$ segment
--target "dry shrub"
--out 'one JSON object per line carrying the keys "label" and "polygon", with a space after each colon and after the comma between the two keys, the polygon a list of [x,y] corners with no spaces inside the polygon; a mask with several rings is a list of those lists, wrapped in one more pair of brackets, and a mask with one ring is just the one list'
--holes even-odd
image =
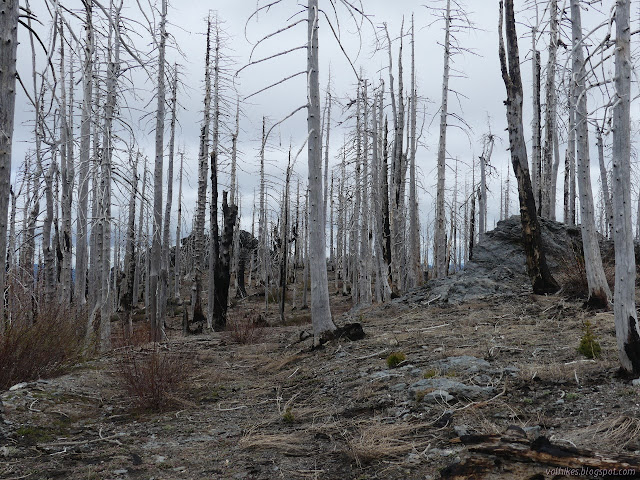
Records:
{"label": "dry shrub", "polygon": [[[587,299],[589,291],[586,275],[585,260],[582,253],[574,251],[572,256],[560,259],[560,271],[558,278],[563,289],[563,293],[567,298],[580,299]],[[613,290],[615,279],[615,266],[613,260],[606,255],[603,255],[602,261],[606,280],[611,290]]]}
{"label": "dry shrub", "polygon": [[138,408],[142,410],[161,411],[172,407],[177,400],[175,394],[188,380],[191,370],[191,363],[186,356],[170,352],[162,352],[156,343],[150,349],[137,351],[130,347],[125,348],[120,352],[117,362],[117,377]]}
{"label": "dry shrub", "polygon": [[587,280],[584,257],[576,252],[573,252],[573,256],[560,258],[561,272],[558,276],[560,284],[562,285],[564,295],[569,298],[586,299],[589,293]]}
{"label": "dry shrub", "polygon": [[115,337],[113,343],[115,348],[131,347],[133,346],[140,347],[150,342],[150,326],[149,322],[144,321],[136,323],[133,323],[133,332],[128,333],[120,321],[119,326],[115,333]]}
{"label": "dry shrub", "polygon": [[61,375],[82,358],[84,343],[85,316],[82,312],[74,311],[56,304],[51,304],[37,309],[34,317],[33,310],[16,311],[12,317],[12,321],[0,335],[0,390],[8,388],[16,383]]}
{"label": "dry shrub", "polygon": [[243,345],[259,343],[260,339],[264,336],[264,327],[267,325],[261,314],[250,311],[242,313],[238,312],[230,313],[227,320],[227,331],[232,341]]}
{"label": "dry shrub", "polygon": [[423,430],[429,428],[430,424],[385,424],[377,421],[372,424],[368,424],[359,429],[358,434],[348,440],[348,454],[360,465],[385,458],[396,458],[404,456],[413,451],[424,451],[430,444],[424,436],[418,434]]}

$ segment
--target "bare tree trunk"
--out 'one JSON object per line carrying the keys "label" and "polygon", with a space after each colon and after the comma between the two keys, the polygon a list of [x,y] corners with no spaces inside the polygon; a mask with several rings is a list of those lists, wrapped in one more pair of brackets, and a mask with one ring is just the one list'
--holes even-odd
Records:
{"label": "bare tree trunk", "polygon": [[223,234],[220,240],[219,259],[215,262],[217,267],[214,280],[216,284],[214,301],[216,307],[214,312],[215,318],[214,326],[217,332],[226,328],[228,298],[230,279],[230,264],[234,225],[236,224],[236,219],[238,208],[236,205],[228,205],[227,198],[227,192],[223,191]]}
{"label": "bare tree trunk", "polygon": [[83,87],[83,100],[82,104],[79,160],[79,185],[77,223],[76,268],[75,299],[81,306],[86,303],[88,253],[87,247],[88,235],[88,216],[90,152],[91,144],[91,129],[93,90],[93,63],[94,45],[92,15],[92,0],[85,1],[85,27],[84,60],[82,77]]}
{"label": "bare tree trunk", "polygon": [[369,241],[369,220],[370,216],[369,205],[369,185],[368,162],[368,152],[369,148],[368,141],[368,84],[366,79],[363,86],[362,101],[363,105],[362,114],[362,197],[360,244],[360,294],[359,296],[360,304],[365,305],[371,304],[371,278],[370,273],[371,257]]}
{"label": "bare tree trunk", "polygon": [[167,0],[162,0],[162,7],[160,23],[157,92],[157,105],[155,139],[154,199],[153,206],[152,241],[150,280],[150,298],[151,340],[157,342],[165,339],[164,324],[164,310],[159,304],[160,299],[158,294],[159,271],[162,267],[162,240],[161,236],[162,224],[162,199],[164,147],[165,101],[165,57]]}
{"label": "bare tree trunk", "polygon": [[578,184],[580,195],[580,205],[581,227],[585,267],[589,292],[588,304],[596,308],[608,308],[611,294],[603,269],[594,215],[593,196],[591,183],[588,130],[586,79],[586,72],[582,41],[583,42],[580,6],[580,0],[571,0],[572,47],[572,77],[574,84],[572,89],[573,95],[572,101],[575,106],[575,117],[577,145]]}
{"label": "bare tree trunk", "polygon": [[[551,188],[549,191],[549,200],[550,206],[549,215],[549,219],[555,221],[556,219],[556,204],[558,192],[558,171],[560,168],[560,143],[558,139],[558,130],[556,127],[553,131],[553,165],[551,168]],[[508,176],[507,181],[508,183],[509,177]]]}
{"label": "bare tree trunk", "polygon": [[266,201],[265,168],[266,129],[266,120],[263,116],[260,158],[260,184],[259,197],[258,239],[259,243],[258,252],[258,262],[260,266],[261,278],[265,291],[265,298],[268,287],[267,282],[267,256],[266,252],[268,251],[266,229]]}
{"label": "bare tree trunk", "polygon": [[[210,155],[211,187],[210,220],[209,249],[209,267],[208,306],[207,326],[210,330],[214,328],[214,322],[216,331],[223,329],[225,322],[216,315],[220,307],[216,303],[219,297],[218,289],[216,276],[219,266],[219,246],[218,209],[217,198],[218,192],[217,167],[217,119],[217,77],[214,83],[214,142],[212,151]],[[223,309],[226,311],[226,302]],[[217,72],[217,65],[214,71]]]}
{"label": "bare tree trunk", "polygon": [[309,209],[309,194],[308,189],[305,195],[304,218],[304,223],[303,246],[302,252],[304,265],[303,266],[303,279],[302,306],[303,309],[308,308],[308,291],[309,287],[308,283],[309,273],[309,223],[308,219],[309,215],[308,213]]}
{"label": "bare tree trunk", "polygon": [[[507,120],[509,133],[511,160],[518,183],[523,240],[527,263],[527,270],[533,286],[533,291],[538,294],[555,293],[559,288],[547,265],[545,255],[542,247],[541,234],[535,207],[535,202],[528,169],[526,148],[522,118],[522,106],[523,98],[515,18],[513,4],[513,0],[505,0],[506,11],[503,19],[503,0],[500,5],[499,38],[499,54],[503,79],[507,92]],[[506,38],[508,50],[505,51],[503,35],[503,23],[506,18]]]}
{"label": "bare tree trunk", "polygon": [[62,231],[61,246],[62,260],[60,280],[61,286],[61,298],[64,304],[69,304],[72,299],[72,270],[71,266],[72,246],[72,205],[74,173],[73,142],[72,132],[73,118],[73,65],[70,57],[70,102],[67,104],[67,98],[65,80],[65,45],[63,23],[61,19],[59,28],[60,36],[60,108],[63,113],[61,117],[60,156],[60,172],[62,187],[61,209],[62,215]]}
{"label": "bare tree trunk", "polygon": [[[479,213],[478,217],[479,223],[479,234],[483,234],[486,233],[487,225],[486,226],[487,218],[487,192],[486,169],[490,162],[494,145],[495,138],[490,132],[485,138],[485,143],[483,147],[483,152],[480,158],[480,182],[478,198],[479,208]],[[502,201],[501,203],[501,212],[502,210]]]}
{"label": "bare tree trunk", "polygon": [[324,158],[324,202],[323,204],[325,221],[326,223],[328,198],[328,185],[329,157],[330,135],[330,131],[332,98],[330,88],[331,90],[331,75],[329,71],[329,78],[327,86],[327,103],[326,108],[327,108],[325,145]]}
{"label": "bare tree trunk", "polygon": [[129,202],[128,219],[127,224],[124,269],[125,276],[123,281],[124,285],[123,293],[121,296],[120,303],[123,313],[123,323],[125,338],[130,338],[133,332],[131,313],[134,302],[134,281],[136,269],[135,244],[135,211],[137,192],[138,176],[137,172],[138,156],[133,159],[133,155],[130,155],[130,161],[132,170],[131,185],[131,197]]}
{"label": "bare tree trunk", "polygon": [[207,32],[205,66],[205,83],[204,116],[201,129],[198,162],[199,160],[196,215],[194,229],[194,256],[191,295],[191,321],[196,322],[204,322],[204,315],[202,307],[202,270],[205,256],[204,233],[207,185],[209,136],[211,101],[210,53],[211,45],[211,18],[209,17],[207,23]]}
{"label": "bare tree trunk", "polygon": [[533,86],[533,117],[532,128],[533,132],[532,145],[532,187],[534,194],[536,206],[540,205],[541,191],[542,139],[541,118],[541,64],[540,53],[536,47],[536,41],[537,33],[536,28],[532,28],[532,41],[533,45],[532,58]]}
{"label": "bare tree trunk", "polygon": [[177,204],[177,214],[176,237],[176,242],[174,274],[174,293],[175,299],[180,299],[181,269],[182,271],[181,236],[182,210],[182,186],[183,180],[184,158],[184,152],[179,152],[181,160],[180,163],[179,182],[179,186]]}
{"label": "bare tree trunk", "polygon": [[443,77],[441,95],[439,138],[437,157],[437,181],[436,204],[436,220],[435,241],[436,245],[435,268],[436,277],[441,278],[447,275],[446,232],[445,205],[445,183],[446,161],[446,143],[449,83],[450,41],[450,31],[451,17],[450,0],[447,0],[445,18],[444,63]]}
{"label": "bare tree trunk", "polygon": [[606,220],[606,236],[610,239],[613,231],[613,211],[612,200],[608,182],[608,174],[605,163],[604,156],[604,150],[602,134],[602,129],[597,127],[596,134],[596,142],[598,153],[600,176],[604,201]]}
{"label": "bare tree trunk", "polygon": [[[148,251],[145,244],[144,248],[142,237],[143,232],[144,216],[146,197],[147,171],[147,161],[144,157],[144,163],[142,185],[140,200],[140,208],[137,237],[138,251],[136,255],[136,265],[133,284],[134,282],[132,301],[134,306],[138,304],[142,269],[142,254],[148,255]],[[138,151],[136,159],[136,163],[141,155]]]}
{"label": "bare tree trunk", "polygon": [[422,282],[421,276],[420,259],[420,237],[418,211],[417,184],[416,171],[416,160],[417,140],[416,136],[417,108],[418,99],[415,76],[415,32],[414,19],[412,14],[411,25],[411,98],[409,137],[409,232],[409,252],[408,287],[413,288]]}
{"label": "bare tree trunk", "polygon": [[360,279],[363,274],[363,268],[360,261],[362,244],[359,242],[360,230],[360,226],[363,219],[360,214],[362,201],[362,180],[361,176],[362,154],[362,117],[361,113],[362,107],[362,94],[360,81],[358,81],[356,92],[356,124],[355,141],[356,145],[355,160],[355,177],[353,213],[351,219],[350,225],[351,235],[350,241],[351,245],[352,269],[353,274],[352,302],[354,307],[360,305],[361,286]]}
{"label": "bare tree trunk", "polygon": [[309,247],[311,284],[311,313],[314,336],[314,342],[319,343],[336,328],[332,321],[329,302],[326,255],[326,241],[321,178],[322,154],[320,140],[320,112],[318,39],[319,19],[318,0],[308,0],[308,31],[307,62],[308,88],[308,164],[309,208],[309,229],[310,243]]}
{"label": "bare tree trunk", "polygon": [[614,222],[615,268],[615,293],[614,312],[618,350],[623,369],[636,374],[640,372],[640,329],[638,324],[635,300],[635,286],[636,272],[631,217],[631,190],[630,186],[631,176],[630,166],[631,146],[630,133],[631,129],[630,114],[631,82],[630,17],[630,0],[618,0],[616,4],[615,17],[616,28],[615,45],[615,99],[613,113],[613,170],[614,182],[613,209],[615,213]]}
{"label": "bare tree trunk", "polygon": [[[210,250],[208,297],[208,308],[207,325],[210,330],[214,327],[214,315],[215,319],[216,329],[220,329],[223,321],[224,320],[215,315],[217,311],[216,300],[220,295],[216,292],[217,286],[217,282],[215,276],[218,268],[219,254],[219,238],[217,212],[218,214],[217,197],[218,188],[217,181],[217,170],[219,151],[220,105],[220,77],[219,73],[220,55],[220,44],[219,25],[216,20],[215,32],[214,69],[213,110],[213,139],[211,157],[211,182],[212,188],[210,210]],[[226,325],[226,303],[224,307],[225,317],[224,321]]]}
{"label": "bare tree trunk", "polygon": [[[160,287],[158,303],[159,313],[160,318],[166,318],[166,312],[169,288],[170,246],[170,223],[173,197],[174,167],[175,135],[176,119],[178,74],[177,65],[174,65],[174,74],[171,91],[171,110],[170,133],[167,178],[167,195],[165,207],[162,244],[162,268],[160,276]],[[179,247],[179,239],[176,239],[176,256],[177,258]]]}
{"label": "bare tree trunk", "polygon": [[[103,141],[101,153],[101,189],[100,218],[102,229],[101,233],[102,247],[101,260],[102,264],[100,286],[101,292],[100,315],[100,347],[103,352],[111,348],[111,298],[112,292],[111,287],[111,178],[113,147],[113,136],[112,131],[114,116],[116,109],[117,81],[119,73],[120,61],[119,53],[120,49],[120,34],[119,30],[122,1],[119,6],[111,8],[115,26],[117,30],[112,32],[112,27],[110,22],[110,31],[108,51],[109,61],[107,68],[105,113],[103,136]],[[113,54],[111,50],[111,36],[113,32]]]}
{"label": "bare tree trunk", "polygon": [[280,302],[280,308],[279,312],[280,316],[280,320],[284,325],[285,319],[285,306],[287,287],[287,275],[288,245],[289,213],[289,196],[291,169],[291,148],[289,151],[289,162],[287,166],[285,181],[285,189],[283,197],[283,212],[282,219],[281,242],[281,259],[280,282],[281,293]]}
{"label": "bare tree trunk", "polygon": [[[15,103],[16,92],[15,88],[17,75],[16,68],[18,39],[17,41],[17,33],[19,10],[19,0],[5,0],[0,5],[0,258],[3,262],[6,257],[7,241],[7,221],[10,187],[12,140],[13,136]],[[0,324],[4,326],[4,303],[5,271],[4,262],[0,271]]]}
{"label": "bare tree trunk", "polygon": [[552,179],[554,147],[554,134],[556,130],[556,88],[555,84],[556,58],[558,42],[558,11],[557,0],[551,0],[549,5],[550,11],[550,37],[548,50],[549,52],[547,66],[545,91],[546,95],[545,120],[545,141],[543,159],[543,170],[541,194],[542,201],[539,207],[542,217],[551,218],[551,197],[552,199],[551,189],[556,187],[552,184]]}

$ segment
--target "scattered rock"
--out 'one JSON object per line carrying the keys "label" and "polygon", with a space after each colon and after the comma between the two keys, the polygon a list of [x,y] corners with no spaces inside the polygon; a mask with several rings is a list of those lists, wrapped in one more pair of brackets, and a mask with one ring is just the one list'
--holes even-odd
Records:
{"label": "scattered rock", "polygon": [[390,387],[390,390],[393,391],[397,392],[398,391],[402,391],[406,389],[407,388],[407,384],[405,383],[399,383]]}
{"label": "scattered rock", "polygon": [[438,389],[431,392],[425,395],[423,401],[430,403],[440,403],[444,402],[447,403],[453,401],[454,397],[447,392],[448,391]]}
{"label": "scattered rock", "polygon": [[640,386],[640,378],[632,380],[632,385],[635,386]]}
{"label": "scattered rock", "polygon": [[458,437],[469,434],[470,428],[468,425],[457,425],[452,428]]}
{"label": "scattered rock", "polygon": [[466,355],[464,356],[459,356],[449,357],[445,359],[434,362],[433,366],[445,372],[453,372],[453,371],[461,373],[475,373],[483,371],[487,371],[492,366],[486,360]]}
{"label": "scattered rock", "polygon": [[473,385],[469,385],[453,380],[445,378],[428,378],[416,382],[409,387],[409,398],[415,398],[417,392],[428,390],[443,390],[456,397],[460,397],[471,400],[475,400],[483,398],[487,398],[493,395],[496,390],[492,387],[484,387]]}
{"label": "scattered rock", "polygon": [[21,382],[9,388],[9,391],[16,391],[26,387],[29,384],[26,382]]}

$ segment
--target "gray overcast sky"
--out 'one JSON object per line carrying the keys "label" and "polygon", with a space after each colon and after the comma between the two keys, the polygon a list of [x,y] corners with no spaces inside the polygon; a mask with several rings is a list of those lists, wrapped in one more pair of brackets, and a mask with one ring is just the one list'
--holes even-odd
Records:
{"label": "gray overcast sky", "polygon": [[[181,90],[179,100],[183,108],[179,113],[180,129],[176,144],[185,146],[192,187],[186,186],[184,203],[188,213],[195,207],[195,181],[197,146],[202,112],[206,17],[209,9],[215,7],[227,36],[225,53],[234,59],[229,70],[234,71],[248,62],[252,42],[286,25],[288,18],[303,8],[292,0],[287,0],[247,22],[256,5],[256,1],[236,0],[218,0],[214,2],[174,0],[169,9],[169,31],[184,56],[179,56],[174,48],[168,59],[180,63],[185,85]],[[388,85],[386,41],[382,51],[376,52],[374,29],[382,40],[381,24],[386,21],[392,39],[397,38],[404,15],[405,33],[409,28],[411,13],[415,14],[416,36],[416,67],[419,94],[426,100],[426,124],[417,160],[422,177],[421,216],[423,225],[433,218],[432,196],[435,189],[435,153],[437,149],[438,106],[441,98],[443,25],[425,5],[442,6],[443,2],[367,0],[363,4],[372,24],[364,22],[359,33],[344,7],[339,10],[340,37],[347,54],[374,83],[381,76]],[[498,211],[500,173],[509,174],[505,115],[503,101],[505,93],[500,75],[497,51],[498,0],[466,1],[469,18],[477,27],[477,31],[458,34],[460,45],[474,51],[455,57],[454,67],[464,73],[465,77],[452,79],[450,87],[465,96],[451,97],[450,110],[462,116],[471,128],[471,132],[450,126],[448,133],[448,155],[468,164],[481,153],[480,136],[487,132],[489,119],[492,131],[502,139],[496,145],[492,162],[498,171],[491,184],[489,227]],[[243,199],[243,228],[249,228],[251,203],[257,183],[259,141],[262,117],[267,116],[272,124],[305,102],[306,79],[302,76],[251,98],[245,106],[240,139],[242,173],[239,180]],[[341,98],[354,97],[355,75],[324,20],[320,21],[321,85],[324,91],[330,68],[334,93]],[[235,83],[241,96],[246,96],[284,77],[305,69],[305,51],[301,50],[287,56],[244,69],[236,79]],[[272,142],[283,144],[283,152],[272,150],[268,154],[275,185],[283,177],[282,166],[290,139],[297,151],[306,135],[306,115],[303,111],[283,124],[272,136]],[[253,58],[258,59],[305,43],[307,25],[303,23],[257,47]],[[30,128],[24,123],[34,116],[23,94],[18,97],[14,154],[14,171],[21,161],[31,137]],[[153,115],[155,102],[148,103],[155,86],[141,72],[133,75],[144,101],[137,102]],[[26,80],[30,75],[30,49],[26,31],[22,28],[20,34],[19,72]],[[332,164],[339,162],[334,156],[347,131],[334,127],[345,117],[335,106],[332,115]],[[137,140],[149,157],[153,157],[153,123],[146,119],[141,125]],[[32,0],[32,7],[45,25],[38,28],[47,43],[49,18],[41,0]],[[529,111],[531,84],[529,62],[525,62],[523,72],[525,87],[525,108]],[[123,15],[142,21],[136,1],[125,0]],[[407,36],[404,51],[405,85],[409,85],[410,50]],[[306,177],[306,157],[303,152],[296,165],[297,173]],[[531,42],[528,38],[521,40],[521,61],[525,61]],[[150,41],[147,34],[135,40],[141,50],[149,50]],[[461,164],[461,183],[465,176],[470,180],[470,170]],[[513,186],[511,213],[516,211],[517,197]],[[531,13],[519,15],[518,21],[528,24]],[[79,1],[61,1],[70,8],[78,8]],[[448,170],[447,187],[453,186],[453,171]],[[397,68],[397,40],[394,44],[394,68]],[[522,38],[528,30],[522,23],[519,32]],[[81,101],[81,93],[78,85],[75,102]],[[531,130],[525,118],[525,130]],[[125,114],[137,118],[137,113]]]}

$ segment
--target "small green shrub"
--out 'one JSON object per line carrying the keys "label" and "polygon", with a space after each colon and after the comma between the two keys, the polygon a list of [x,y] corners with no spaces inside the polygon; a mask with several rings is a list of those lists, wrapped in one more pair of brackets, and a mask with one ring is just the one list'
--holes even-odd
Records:
{"label": "small green shrub", "polygon": [[399,352],[392,352],[386,359],[387,366],[390,368],[395,368],[405,361],[406,357],[405,353]]}
{"label": "small green shrub", "polygon": [[591,322],[587,320],[584,325],[584,333],[581,340],[579,347],[577,348],[578,352],[585,356],[587,358],[592,359],[599,358],[601,354],[601,346],[597,340],[592,328]]}
{"label": "small green shrub", "polygon": [[295,420],[295,418],[291,408],[287,408],[285,412],[282,415],[282,419],[284,423],[289,424],[293,424]]}
{"label": "small green shrub", "polygon": [[438,372],[434,369],[430,369],[426,371],[425,371],[423,375],[423,378],[426,379],[433,378],[437,376],[438,376]]}

